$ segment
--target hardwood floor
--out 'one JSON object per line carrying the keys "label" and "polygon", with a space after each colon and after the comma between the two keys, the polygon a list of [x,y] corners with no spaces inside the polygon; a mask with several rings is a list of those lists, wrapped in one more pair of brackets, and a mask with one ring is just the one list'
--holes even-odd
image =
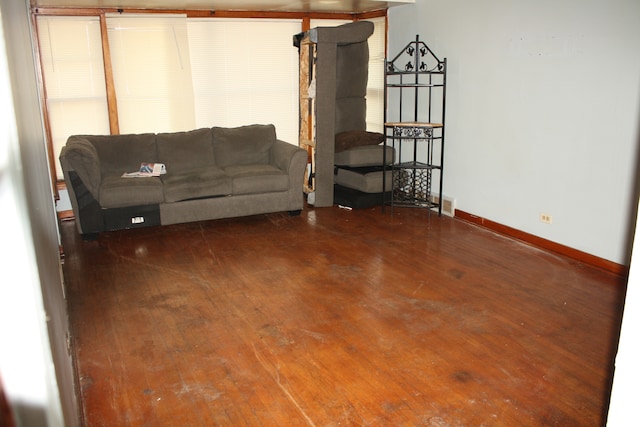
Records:
{"label": "hardwood floor", "polygon": [[515,241],[462,221],[412,209],[381,210],[377,208],[349,211],[336,208],[306,208],[298,218],[280,214],[106,233],[93,242],[82,241],[72,221],[61,224],[65,258],[64,269],[85,426],[468,426],[600,426],[604,422],[623,297],[625,279]]}

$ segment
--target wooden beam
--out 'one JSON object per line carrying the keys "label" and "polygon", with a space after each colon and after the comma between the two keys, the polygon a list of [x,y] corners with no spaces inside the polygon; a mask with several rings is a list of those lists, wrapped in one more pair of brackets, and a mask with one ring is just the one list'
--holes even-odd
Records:
{"label": "wooden beam", "polygon": [[188,17],[209,18],[236,18],[265,19],[324,19],[357,20],[386,16],[387,9],[382,9],[377,11],[362,13],[355,13],[303,12],[269,11],[207,10],[175,9],[151,9],[129,8],[80,8],[58,7],[34,7],[31,12],[36,15],[65,16],[99,16],[107,13],[156,14],[184,14]]}
{"label": "wooden beam", "polygon": [[47,150],[47,158],[50,170],[50,182],[55,201],[59,199],[59,193],[56,185],[57,177],[57,170],[53,146],[53,142],[51,127],[48,114],[48,106],[46,88],[44,80],[44,76],[40,51],[38,30],[37,19],[33,14],[31,17],[35,40],[37,41],[34,45],[34,47],[36,58],[35,64],[37,68],[36,76],[40,95],[44,129],[47,142],[46,146]]}
{"label": "wooden beam", "polygon": [[115,135],[120,133],[119,124],[117,101],[110,50],[106,20],[104,12],[100,17],[101,36],[104,68],[105,82],[110,130],[111,135]]}

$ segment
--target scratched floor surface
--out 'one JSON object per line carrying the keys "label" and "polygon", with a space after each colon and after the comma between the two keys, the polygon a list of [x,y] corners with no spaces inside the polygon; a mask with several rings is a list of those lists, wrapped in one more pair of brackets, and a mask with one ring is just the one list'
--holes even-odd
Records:
{"label": "scratched floor surface", "polygon": [[622,278],[537,249],[458,220],[408,208],[382,212],[377,208],[349,211],[336,208],[308,208],[298,218],[280,214],[106,233],[96,241],[82,242],[72,221],[61,224],[65,258],[64,269],[85,426],[600,426],[607,407],[610,376],[622,301]]}

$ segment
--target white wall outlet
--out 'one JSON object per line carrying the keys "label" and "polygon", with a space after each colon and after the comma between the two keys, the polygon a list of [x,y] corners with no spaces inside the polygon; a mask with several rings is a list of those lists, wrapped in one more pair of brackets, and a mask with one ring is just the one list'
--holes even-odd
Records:
{"label": "white wall outlet", "polygon": [[540,222],[547,224],[552,224],[552,217],[550,214],[544,213],[540,213],[539,220],[540,218]]}

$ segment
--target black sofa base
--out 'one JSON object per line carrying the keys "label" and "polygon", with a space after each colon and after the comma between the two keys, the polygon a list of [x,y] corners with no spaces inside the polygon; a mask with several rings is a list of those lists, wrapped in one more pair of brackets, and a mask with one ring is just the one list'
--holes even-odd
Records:
{"label": "black sofa base", "polygon": [[70,172],[71,183],[77,198],[82,220],[82,228],[87,231],[83,235],[84,240],[95,240],[100,232],[105,231],[113,231],[123,229],[139,228],[152,226],[161,225],[159,205],[146,205],[117,208],[102,208],[82,182],[76,172]]}
{"label": "black sofa base", "polygon": [[[361,209],[375,206],[379,206],[383,204],[383,192],[373,193],[367,193],[357,190],[338,185],[334,185],[334,204],[350,207],[356,209]],[[389,201],[391,197],[391,192],[386,192],[384,195],[385,200]]]}
{"label": "black sofa base", "polygon": [[161,225],[159,205],[147,205],[105,209],[103,210],[104,226],[105,231],[113,231],[117,230],[138,228]]}

